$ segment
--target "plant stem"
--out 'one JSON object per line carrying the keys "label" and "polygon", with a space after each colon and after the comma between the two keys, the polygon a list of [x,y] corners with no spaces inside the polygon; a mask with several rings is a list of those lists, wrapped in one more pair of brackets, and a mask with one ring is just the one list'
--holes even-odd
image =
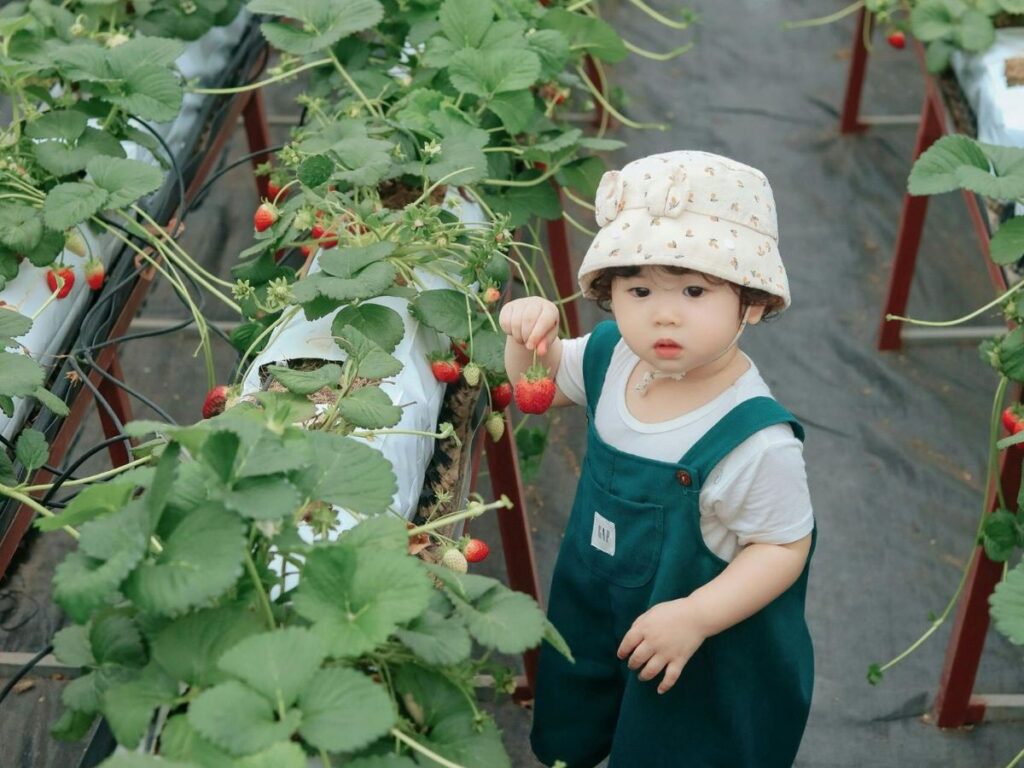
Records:
{"label": "plant stem", "polygon": [[[42,516],[53,518],[57,516],[54,513],[29,496],[0,483],[0,494],[15,500],[29,507]],[[76,540],[80,538],[78,531],[69,526],[63,526],[62,529]]]}
{"label": "plant stem", "polygon": [[403,742],[408,746],[446,768],[465,768],[465,767],[450,761],[417,742],[397,728],[392,728],[390,732],[397,739]]}
{"label": "plant stem", "polygon": [[309,63],[259,82],[242,86],[222,88],[202,88],[188,89],[193,93],[207,95],[223,95],[245,93],[289,78],[309,69],[333,63],[330,58],[324,58]]}
{"label": "plant stem", "polygon": [[686,53],[693,47],[693,43],[689,43],[664,53],[658,53],[641,48],[632,43],[627,40],[623,40],[625,47],[631,52],[647,59],[658,61],[668,61],[676,58]]}
{"label": "plant stem", "polygon": [[511,508],[511,502],[503,495],[502,499],[491,504],[475,506],[457,513],[443,517],[425,524],[408,530],[408,535],[411,536],[429,532],[449,524],[476,517],[491,509],[504,508]]}
{"label": "plant stem", "polygon": [[825,25],[839,20],[859,10],[864,4],[864,0],[857,0],[857,1],[831,14],[825,16],[793,22],[784,22],[782,25],[783,29],[791,29],[802,28]]}
{"label": "plant stem", "polygon": [[[89,477],[63,482],[60,487],[68,487],[81,485],[90,483],[105,479],[135,467],[152,461],[152,456],[147,456],[142,458],[134,460],[126,464]],[[20,489],[25,492],[31,492],[49,490],[54,484],[40,484],[42,485],[25,486]]]}
{"label": "plant stem", "polygon": [[320,754],[320,758],[324,768],[331,768],[331,762],[328,753],[322,748],[319,750]]}
{"label": "plant stem", "polygon": [[577,66],[576,69],[578,75],[587,86],[592,96],[603,106],[605,110],[622,123],[627,126],[636,129],[654,129],[663,131],[667,130],[668,126],[661,123],[639,123],[626,117],[616,110],[589,78],[582,67]]}
{"label": "plant stem", "polygon": [[364,104],[371,115],[381,118],[383,118],[383,114],[377,109],[373,105],[367,97],[351,77],[336,55],[332,51],[328,50],[329,55],[331,60],[342,77],[349,86],[357,95]]}
{"label": "plant stem", "polygon": [[1024,280],[1016,284],[992,301],[976,310],[966,315],[956,319],[947,321],[926,321],[890,314],[886,314],[886,320],[895,320],[914,325],[933,327],[947,327],[961,324],[972,319],[997,306],[1024,286]]}
{"label": "plant stem", "polygon": [[479,183],[490,186],[507,187],[534,187],[555,175],[561,169],[563,164],[557,164],[557,165],[547,168],[542,175],[528,181],[493,179],[485,179]]}
{"label": "plant stem", "polygon": [[1024,758],[1024,750],[1021,750],[1005,768],[1015,768]]}
{"label": "plant stem", "polygon": [[649,6],[641,0],[629,0],[629,2],[656,21],[667,27],[678,30],[686,30],[691,25],[689,21],[676,21],[665,16]]}
{"label": "plant stem", "polygon": [[250,548],[246,546],[245,555],[245,567],[255,588],[259,596],[261,606],[268,624],[268,628],[272,630],[276,629],[276,625],[268,597],[255,566]]}

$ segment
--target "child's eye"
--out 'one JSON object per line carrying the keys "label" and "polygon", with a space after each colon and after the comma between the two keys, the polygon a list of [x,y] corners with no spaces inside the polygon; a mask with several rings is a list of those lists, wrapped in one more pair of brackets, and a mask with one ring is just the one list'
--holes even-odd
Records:
{"label": "child's eye", "polygon": [[630,293],[639,298],[643,298],[650,295],[650,290],[644,287],[636,287],[629,289]]}
{"label": "child's eye", "polygon": [[689,286],[684,289],[684,294],[689,297],[694,298],[700,297],[704,293],[706,289],[702,287],[698,286]]}

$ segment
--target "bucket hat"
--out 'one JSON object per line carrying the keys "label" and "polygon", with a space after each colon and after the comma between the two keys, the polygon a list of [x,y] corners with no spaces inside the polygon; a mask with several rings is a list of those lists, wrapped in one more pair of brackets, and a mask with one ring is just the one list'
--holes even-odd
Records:
{"label": "bucket hat", "polygon": [[719,155],[696,151],[675,151],[641,158],[602,176],[595,199],[595,216],[600,229],[589,248],[577,276],[584,295],[593,298],[591,285],[600,270],[611,267],[656,265],[685,267],[741,285],[761,289],[784,300],[783,310],[791,303],[787,276],[779,253],[777,219],[772,190],[765,175],[757,169]]}

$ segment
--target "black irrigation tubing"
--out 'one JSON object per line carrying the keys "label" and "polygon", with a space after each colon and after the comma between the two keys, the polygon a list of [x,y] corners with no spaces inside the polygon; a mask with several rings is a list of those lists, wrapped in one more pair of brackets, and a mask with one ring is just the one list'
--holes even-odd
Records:
{"label": "black irrigation tubing", "polygon": [[123,435],[119,435],[104,440],[93,446],[79,457],[56,477],[51,487],[42,498],[41,502],[45,505],[51,503],[52,498],[64,483],[70,479],[71,473],[75,471],[79,466],[98,452],[123,439]]}
{"label": "black irrigation tubing", "polygon": [[110,404],[95,385],[91,381],[88,376],[82,369],[74,357],[68,357],[67,362],[78,375],[80,380],[89,388],[97,402],[97,407],[102,407],[109,417],[119,432],[118,440],[124,440],[126,449],[130,451],[132,447],[129,440],[128,436],[124,434],[124,425]]}
{"label": "black irrigation tubing", "polygon": [[0,705],[2,703],[17,684],[26,674],[48,654],[52,652],[54,647],[52,644],[49,644],[19,669],[0,691]]}
{"label": "black irrigation tubing", "polygon": [[[131,118],[140,125],[153,135],[162,147],[173,170],[177,187],[179,201],[178,210],[182,212],[186,212],[186,186],[183,174],[174,153],[166,142],[162,135],[146,122],[138,118]],[[179,222],[183,221],[184,213],[182,213]]]}
{"label": "black irrigation tubing", "polygon": [[195,196],[189,210],[199,207],[203,199],[208,192],[210,187],[225,174],[242,164],[260,155],[267,154],[273,154],[279,151],[287,145],[285,144],[280,144],[246,154],[236,159],[229,164],[219,169],[208,179],[204,183]]}

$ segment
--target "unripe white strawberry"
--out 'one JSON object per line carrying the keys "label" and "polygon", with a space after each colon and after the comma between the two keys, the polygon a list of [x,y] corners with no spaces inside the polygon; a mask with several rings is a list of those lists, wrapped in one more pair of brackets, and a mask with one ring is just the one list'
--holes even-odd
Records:
{"label": "unripe white strawberry", "polygon": [[485,422],[485,427],[492,440],[496,442],[500,441],[505,432],[505,421],[502,413],[498,412],[491,412],[488,416]]}
{"label": "unripe white strawberry", "polygon": [[468,569],[468,563],[464,554],[456,548],[449,548],[444,553],[441,560],[441,564],[453,571],[460,573],[467,573]]}
{"label": "unripe white strawberry", "polygon": [[476,363],[470,362],[463,368],[463,375],[466,382],[469,386],[475,387],[480,383],[481,375],[481,369]]}

